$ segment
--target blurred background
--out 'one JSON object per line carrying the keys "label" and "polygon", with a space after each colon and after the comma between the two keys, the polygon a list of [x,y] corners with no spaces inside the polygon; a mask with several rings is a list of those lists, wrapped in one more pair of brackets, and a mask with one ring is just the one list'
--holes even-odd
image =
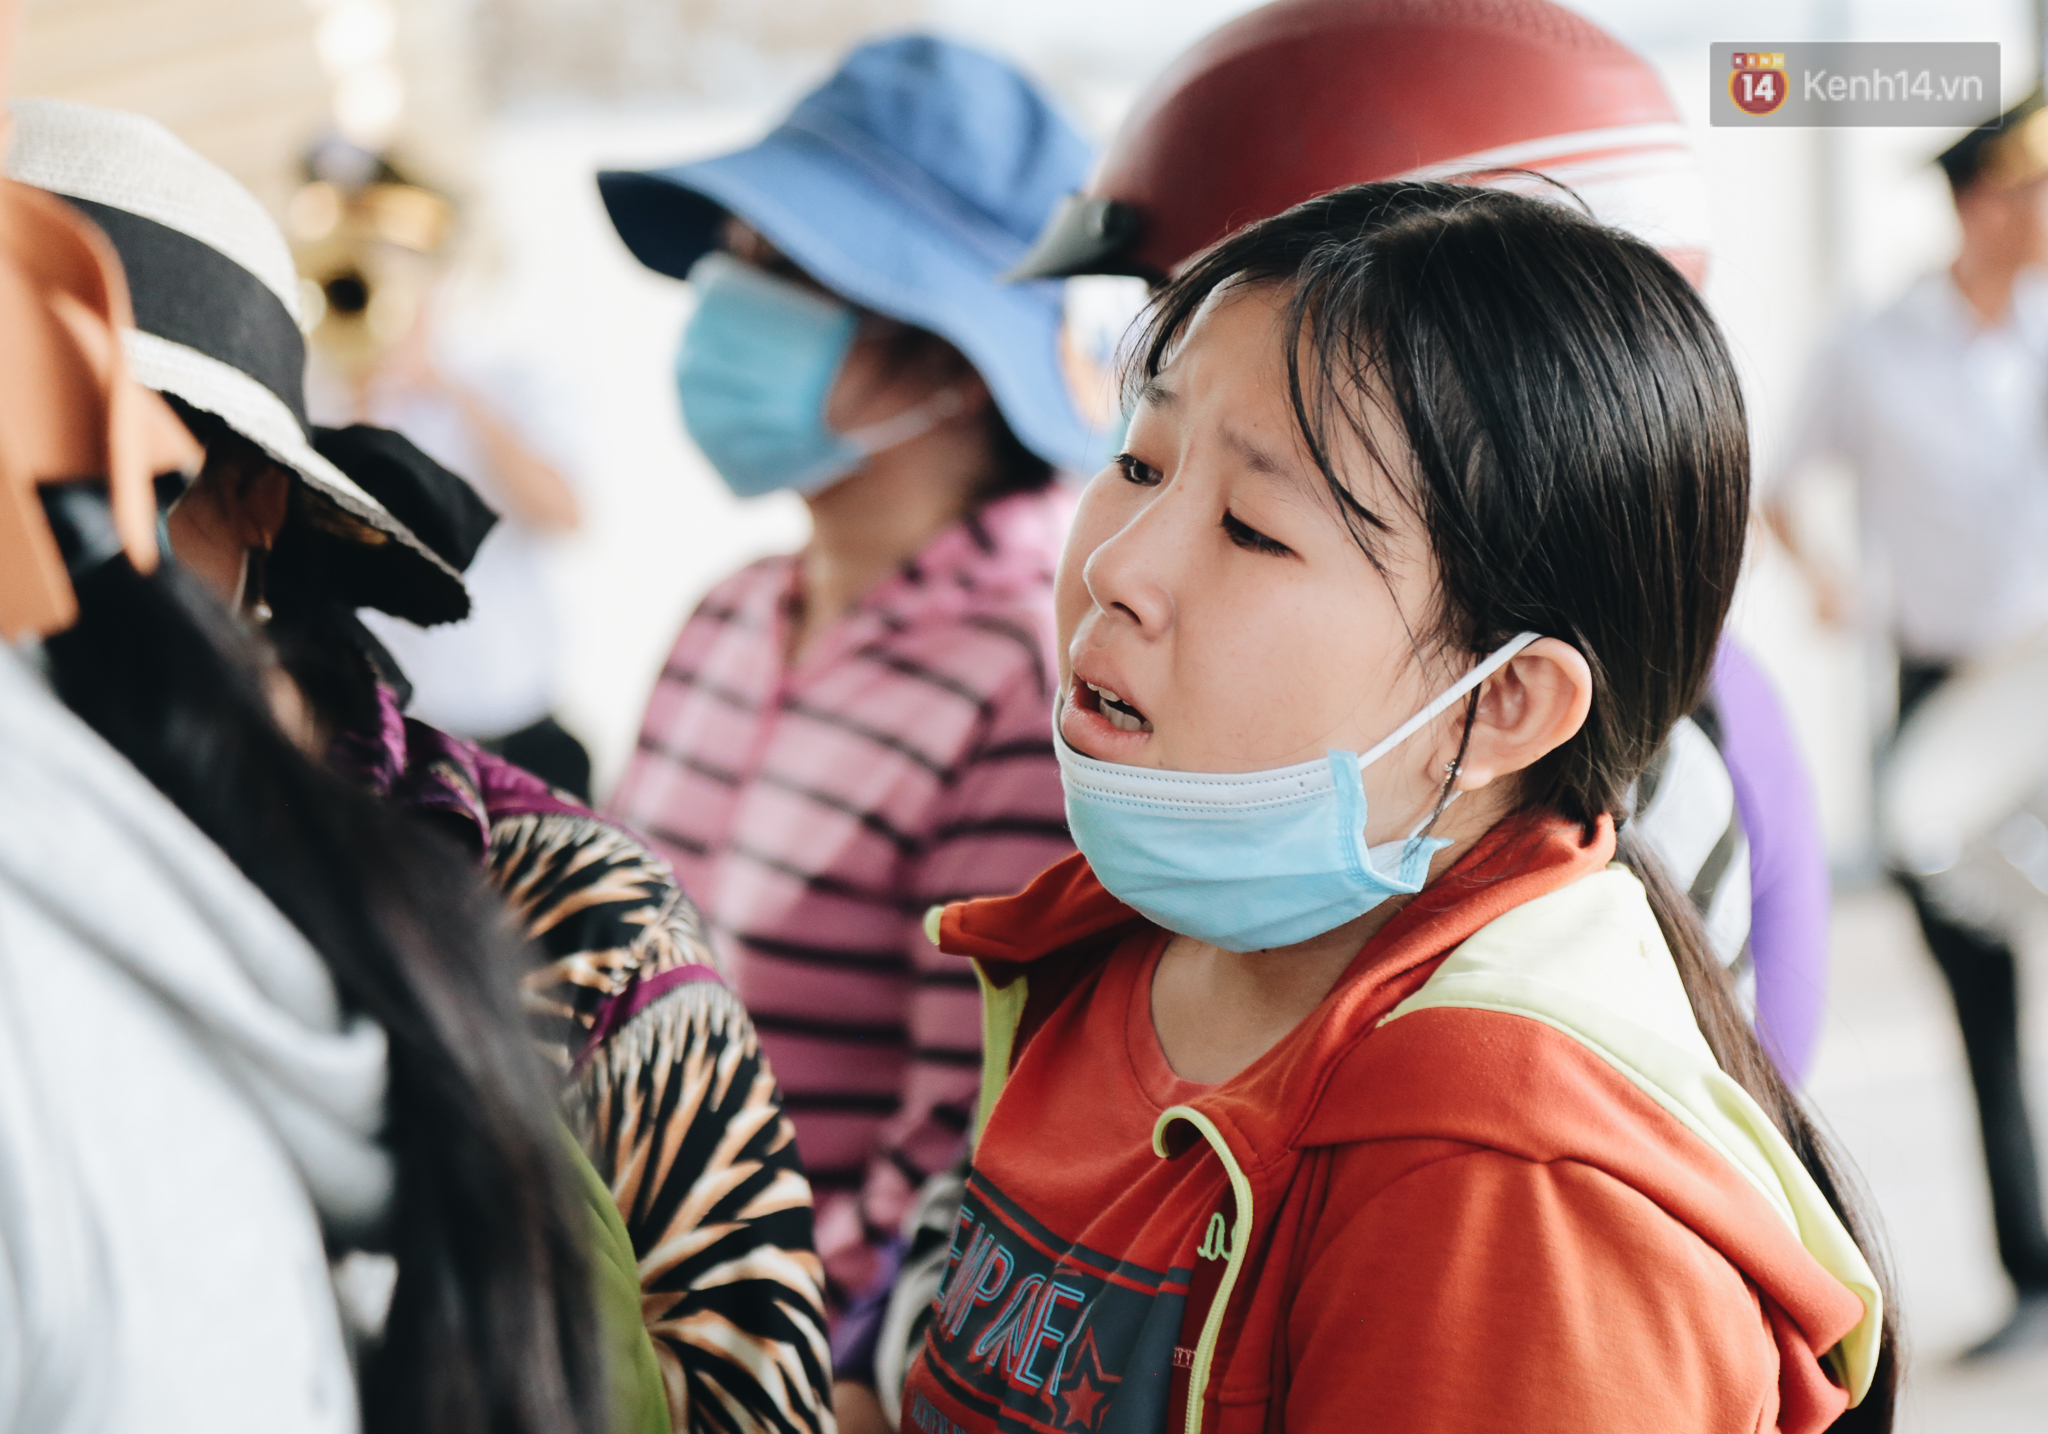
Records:
{"label": "blurred background", "polygon": [[[1248,5],[1231,0],[781,0],[28,0],[15,92],[88,101],[151,114],[236,175],[282,216],[301,183],[306,146],[328,134],[395,155],[411,176],[453,197],[458,215],[434,325],[434,363],[504,401],[528,439],[574,486],[578,521],[536,544],[538,571],[556,610],[555,712],[590,748],[601,795],[629,754],[647,690],[684,614],[709,583],[754,556],[800,544],[808,520],[790,494],[740,505],[683,437],[669,371],[689,293],[632,261],[600,209],[592,172],[685,159],[749,141],[861,37],[918,26],[1004,51],[1049,85],[1084,130],[1105,139],[1138,92],[1178,50]],[[2048,1429],[2048,1361],[1962,1369],[1947,1357],[2001,1319],[2010,1299],[1994,1253],[1962,1053],[1944,995],[1900,898],[1877,883],[1870,831],[1869,748],[1890,714],[1891,657],[1867,637],[1824,629],[1790,563],[1759,533],[1734,622],[1782,688],[1815,776],[1838,885],[1832,1021],[1809,1093],[1861,1162],[1893,1234],[1915,1359],[1905,1429]],[[1933,156],[1956,136],[1920,129],[1731,131],[1706,127],[1709,42],[1829,39],[1998,41],[2007,104],[2036,84],[2041,26],[2031,0],[1577,0],[1576,7],[1653,60],[1690,121],[1711,189],[1715,252],[1708,292],[1745,369],[1760,468],[1771,467],[1815,343],[1844,314],[1880,306],[1953,253],[1954,213]],[[1857,556],[1847,483],[1821,481],[1804,489],[1805,522],[1847,570]],[[2033,1034],[2042,1033],[2048,974],[2036,940],[2024,954]],[[2036,1108],[2048,1108],[2048,1081],[2035,1062]]]}

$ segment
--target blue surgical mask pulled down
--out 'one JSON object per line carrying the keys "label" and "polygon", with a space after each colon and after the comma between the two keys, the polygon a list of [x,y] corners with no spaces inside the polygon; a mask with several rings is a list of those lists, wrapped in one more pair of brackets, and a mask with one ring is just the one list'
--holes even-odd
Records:
{"label": "blue surgical mask pulled down", "polygon": [[1413,832],[1404,840],[1366,846],[1367,803],[1362,772],[1472,690],[1539,636],[1527,631],[1513,638],[1366,753],[1331,750],[1323,760],[1263,772],[1224,774],[1167,771],[1100,761],[1075,751],[1054,726],[1070,832],[1106,890],[1161,927],[1239,953],[1291,945],[1331,930],[1396,896],[1420,891],[1434,855],[1450,843]]}
{"label": "blue surgical mask pulled down", "polygon": [[701,258],[687,276],[697,293],[697,307],[683,332],[675,374],[685,426],[696,444],[737,497],[752,497],[783,489],[813,495],[852,472],[868,457],[916,437],[960,410],[961,394],[950,388],[894,417],[844,433],[831,429],[826,417],[833,386],[859,330],[859,312],[847,304],[721,252]]}

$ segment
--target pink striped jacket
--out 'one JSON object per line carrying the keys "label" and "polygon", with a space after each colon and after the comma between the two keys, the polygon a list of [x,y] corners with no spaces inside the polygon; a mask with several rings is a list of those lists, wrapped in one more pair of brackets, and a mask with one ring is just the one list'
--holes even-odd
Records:
{"label": "pink striped jacket", "polygon": [[819,1249],[841,1299],[863,1290],[916,1185],[960,1153],[979,1079],[979,1002],[972,973],[925,941],[920,917],[934,903],[1014,891],[1071,850],[1050,734],[1053,663],[1052,576],[1073,503],[1056,491],[1006,497],[940,535],[821,639],[793,670],[784,663],[797,568],[792,556],[757,561],[711,591],[687,623],[650,699],[636,754],[612,800],[612,815],[651,837],[701,909],[777,1074],[817,1198]]}

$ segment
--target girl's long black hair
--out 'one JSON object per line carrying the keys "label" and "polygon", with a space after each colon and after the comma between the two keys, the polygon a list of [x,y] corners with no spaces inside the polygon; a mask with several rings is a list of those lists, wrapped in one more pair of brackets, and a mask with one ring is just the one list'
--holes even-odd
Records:
{"label": "girl's long black hair", "polygon": [[[1464,186],[1392,181],[1337,190],[1239,231],[1200,256],[1158,296],[1128,369],[1127,388],[1158,376],[1206,300],[1229,285],[1274,285],[1287,293],[1288,383],[1300,433],[1355,538],[1376,565],[1386,521],[1358,501],[1333,459],[1336,434],[1355,434],[1425,526],[1442,584],[1436,612],[1411,615],[1419,650],[1460,670],[1525,629],[1560,638],[1585,656],[1594,678],[1591,712],[1579,733],[1522,775],[1522,803],[1591,827],[1605,814],[1620,828],[1621,855],[1641,877],[1674,956],[1697,1021],[1718,1062],[1771,1116],[1870,1260],[1886,1299],[1882,1352],[1873,1388],[1834,1427],[1861,1432],[1891,1429],[1898,1376],[1893,1294],[1869,1220],[1857,1208],[1846,1170],[1764,1051],[1739,1009],[1694,908],[1627,824],[1634,785],[1677,721],[1701,701],[1740,569],[1750,503],[1747,419],[1733,364],[1715,324],[1690,284],[1649,246],[1546,201]],[[1393,427],[1409,451],[1389,452],[1372,437]]]}
{"label": "girl's long black hair", "polygon": [[[44,644],[55,692],[180,809],[305,936],[326,964],[346,1005],[375,1019],[389,1035],[390,1079],[384,1140],[396,1159],[396,1200],[382,1244],[397,1258],[399,1276],[383,1334],[365,1356],[361,1374],[363,1427],[406,1434],[596,1434],[605,1425],[606,1393],[586,1256],[592,1226],[564,1164],[568,1141],[513,996],[520,946],[471,864],[444,838],[342,782],[300,751],[271,717],[262,650],[191,576],[169,561],[146,577],[117,555],[74,572],[79,620]],[[46,505],[66,553],[107,549],[91,530],[109,520],[72,484]]]}

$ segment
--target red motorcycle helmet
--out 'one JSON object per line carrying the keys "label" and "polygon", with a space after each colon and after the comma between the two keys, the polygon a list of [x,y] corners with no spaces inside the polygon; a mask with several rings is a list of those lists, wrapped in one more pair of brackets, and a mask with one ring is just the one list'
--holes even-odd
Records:
{"label": "red motorcycle helmet", "polygon": [[1243,225],[1348,184],[1397,178],[1451,179],[1579,201],[1599,219],[1635,233],[1665,252],[1697,285],[1705,275],[1707,244],[1705,192],[1682,123],[1658,75],[1644,60],[1599,27],[1547,0],[1276,0],[1219,28],[1182,55],[1135,105],[1086,190],[1065,200],[1013,277],[1131,274],[1159,283],[1194,254]]}

